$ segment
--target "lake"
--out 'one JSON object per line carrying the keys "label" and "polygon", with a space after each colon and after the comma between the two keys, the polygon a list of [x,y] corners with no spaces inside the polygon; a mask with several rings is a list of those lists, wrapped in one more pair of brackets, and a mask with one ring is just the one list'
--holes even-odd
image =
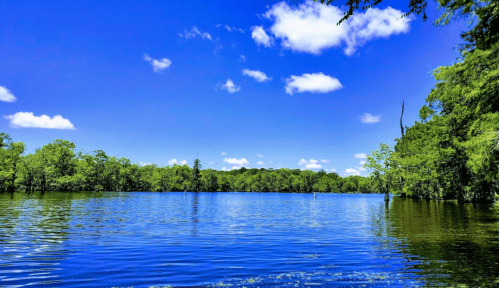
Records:
{"label": "lake", "polygon": [[0,287],[132,287],[168,286],[237,287],[403,287],[465,284],[470,287],[499,285],[499,211],[470,204],[460,205],[456,202],[426,201],[393,197],[386,208],[382,195],[358,194],[318,194],[316,199],[310,194],[271,193],[135,193],[108,192],[104,193],[51,193],[27,195],[23,193],[0,193]]}

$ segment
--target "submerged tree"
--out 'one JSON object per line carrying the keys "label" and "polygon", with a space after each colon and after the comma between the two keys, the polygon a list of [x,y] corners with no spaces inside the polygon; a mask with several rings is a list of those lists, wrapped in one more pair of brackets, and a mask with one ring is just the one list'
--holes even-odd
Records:
{"label": "submerged tree", "polygon": [[374,176],[374,180],[377,184],[380,192],[385,194],[385,201],[388,202],[391,183],[394,178],[393,175],[395,170],[390,168],[394,168],[393,162],[391,156],[393,149],[387,144],[381,142],[379,149],[372,151],[370,155],[367,156],[367,161],[364,165],[364,167],[370,170]]}

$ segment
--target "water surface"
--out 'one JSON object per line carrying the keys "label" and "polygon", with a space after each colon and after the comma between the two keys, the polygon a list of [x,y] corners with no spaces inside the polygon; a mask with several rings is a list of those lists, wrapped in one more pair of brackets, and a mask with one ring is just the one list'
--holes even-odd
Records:
{"label": "water surface", "polygon": [[455,202],[420,201],[394,197],[387,208],[381,195],[318,194],[315,200],[311,194],[268,193],[109,193],[51,193],[28,195],[21,193],[0,193],[0,287],[131,287],[170,286],[301,287],[402,287],[447,285],[488,286],[499,285],[499,215],[496,210],[470,205],[459,205]]}

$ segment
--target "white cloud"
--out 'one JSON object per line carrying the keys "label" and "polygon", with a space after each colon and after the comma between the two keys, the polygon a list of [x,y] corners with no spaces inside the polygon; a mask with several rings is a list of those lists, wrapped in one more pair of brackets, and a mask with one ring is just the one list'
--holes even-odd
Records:
{"label": "white cloud", "polygon": [[381,116],[375,116],[368,113],[365,113],[361,118],[361,122],[369,124],[371,124],[379,122],[381,118]]}
{"label": "white cloud", "polygon": [[225,25],[225,28],[230,32],[239,31],[237,32],[244,33],[244,30],[240,28],[236,28],[235,26],[231,27],[227,25]]}
{"label": "white cloud", "polygon": [[73,124],[69,120],[64,118],[60,115],[56,115],[52,118],[46,115],[36,116],[31,112],[19,112],[12,115],[4,116],[4,118],[10,120],[10,125],[15,128],[35,128],[58,129],[65,129],[74,130],[75,128]]}
{"label": "white cloud", "polygon": [[319,164],[315,163],[312,163],[305,165],[305,168],[308,169],[320,169],[323,167]]}
{"label": "white cloud", "polygon": [[173,164],[183,165],[187,164],[187,161],[185,159],[180,161],[177,161],[175,157],[174,159],[173,159],[169,161],[168,162],[169,165],[175,165]]}
{"label": "white cloud", "polygon": [[246,166],[250,163],[244,158],[239,159],[233,158],[226,158],[225,157],[224,162],[227,162],[228,164],[240,166]]}
{"label": "white cloud", "polygon": [[360,159],[364,159],[368,157],[367,156],[365,153],[356,153],[354,156],[354,158]]}
{"label": "white cloud", "polygon": [[240,60],[241,62],[245,62],[246,61],[246,57],[244,55],[240,55]]}
{"label": "white cloud", "polygon": [[172,62],[167,58],[163,58],[159,60],[151,58],[148,54],[144,54],[144,60],[150,63],[153,67],[154,72],[159,72],[167,68],[171,65]]}
{"label": "white cloud", "polygon": [[402,12],[390,7],[384,9],[372,8],[363,13],[356,13],[348,20],[337,26],[338,21],[343,17],[344,13],[340,8],[332,5],[319,5],[309,0],[297,6],[290,7],[286,2],[280,2],[272,6],[264,15],[274,23],[269,31],[277,38],[281,38],[281,45],[287,49],[319,55],[324,50],[333,47],[346,46],[343,53],[350,55],[354,53],[358,47],[375,38],[386,38],[393,34],[407,33],[410,29],[409,24],[413,17],[401,18]]}
{"label": "white cloud", "polygon": [[323,167],[319,164],[316,164],[320,161],[313,159],[311,159],[308,161],[304,159],[301,159],[298,163],[298,165],[306,165],[304,166],[305,168],[303,169],[320,169]]}
{"label": "white cloud", "polygon": [[222,171],[229,171],[226,167],[222,167]]}
{"label": "white cloud", "polygon": [[335,172],[336,170],[337,169],[333,168],[329,170],[332,172]]}
{"label": "white cloud", "polygon": [[343,87],[342,86],[338,79],[327,75],[325,75],[321,72],[317,73],[309,74],[306,73],[301,76],[295,76],[293,75],[289,78],[285,79],[286,84],[285,87],[286,93],[291,95],[296,92],[300,93],[307,92],[321,93],[325,93],[337,90]]}
{"label": "white cloud", "polygon": [[320,163],[330,163],[331,161],[332,160],[324,159],[319,160],[322,162]]}
{"label": "white cloud", "polygon": [[222,152],[221,155],[224,156],[227,154],[224,152]]}
{"label": "white cloud", "polygon": [[257,157],[261,157],[260,158],[264,156],[261,154],[257,154]]}
{"label": "white cloud", "polygon": [[236,170],[242,168],[239,166],[233,166],[232,165],[231,170]]}
{"label": "white cloud", "polygon": [[260,82],[271,81],[272,79],[273,78],[269,77],[264,73],[260,71],[244,69],[243,71],[243,75],[249,76],[253,78],[258,82]]}
{"label": "white cloud", "polygon": [[363,171],[367,171],[367,169],[363,167],[356,167],[358,170]]}
{"label": "white cloud", "polygon": [[209,39],[210,41],[214,41],[213,40],[210,34],[206,32],[200,32],[196,26],[192,26],[194,27],[188,33],[185,29],[184,32],[184,34],[180,33],[179,36],[187,39],[194,38],[198,36],[199,36],[203,39]]}
{"label": "white cloud", "polygon": [[265,46],[266,47],[271,47],[273,44],[273,38],[267,35],[267,34],[263,28],[262,26],[253,26],[252,28],[251,26],[252,33],[252,37],[257,44],[259,45],[261,44]]}
{"label": "white cloud", "polygon": [[359,162],[359,165],[363,165],[366,164],[366,161],[362,160]]}
{"label": "white cloud", "polygon": [[351,168],[347,168],[345,171],[346,174],[350,176],[351,175],[357,175],[357,176],[361,174],[360,171],[356,170],[358,169]]}
{"label": "white cloud", "polygon": [[139,160],[138,165],[140,166],[144,166],[151,165],[154,163],[149,162],[145,163],[147,162],[140,162]]}
{"label": "white cloud", "polygon": [[226,83],[227,84],[222,85],[222,89],[225,90],[226,90],[230,93],[234,93],[240,91],[240,86],[235,85],[232,81],[231,79],[228,79]]}
{"label": "white cloud", "polygon": [[257,164],[258,165],[264,165],[266,164],[262,161],[258,161]]}
{"label": "white cloud", "polygon": [[9,102],[14,102],[17,100],[15,96],[5,87],[4,86],[0,86],[0,101]]}

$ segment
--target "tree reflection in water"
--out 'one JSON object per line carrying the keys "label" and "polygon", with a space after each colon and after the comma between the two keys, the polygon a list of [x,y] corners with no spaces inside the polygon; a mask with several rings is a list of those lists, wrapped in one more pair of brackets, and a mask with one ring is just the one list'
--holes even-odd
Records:
{"label": "tree reflection in water", "polygon": [[488,287],[499,284],[499,214],[496,208],[474,204],[459,204],[455,201],[431,201],[394,197],[389,208],[390,213],[385,214],[390,224],[389,235],[399,240],[396,245],[408,257],[410,270],[415,271],[426,279],[428,285],[445,284],[453,286]]}

